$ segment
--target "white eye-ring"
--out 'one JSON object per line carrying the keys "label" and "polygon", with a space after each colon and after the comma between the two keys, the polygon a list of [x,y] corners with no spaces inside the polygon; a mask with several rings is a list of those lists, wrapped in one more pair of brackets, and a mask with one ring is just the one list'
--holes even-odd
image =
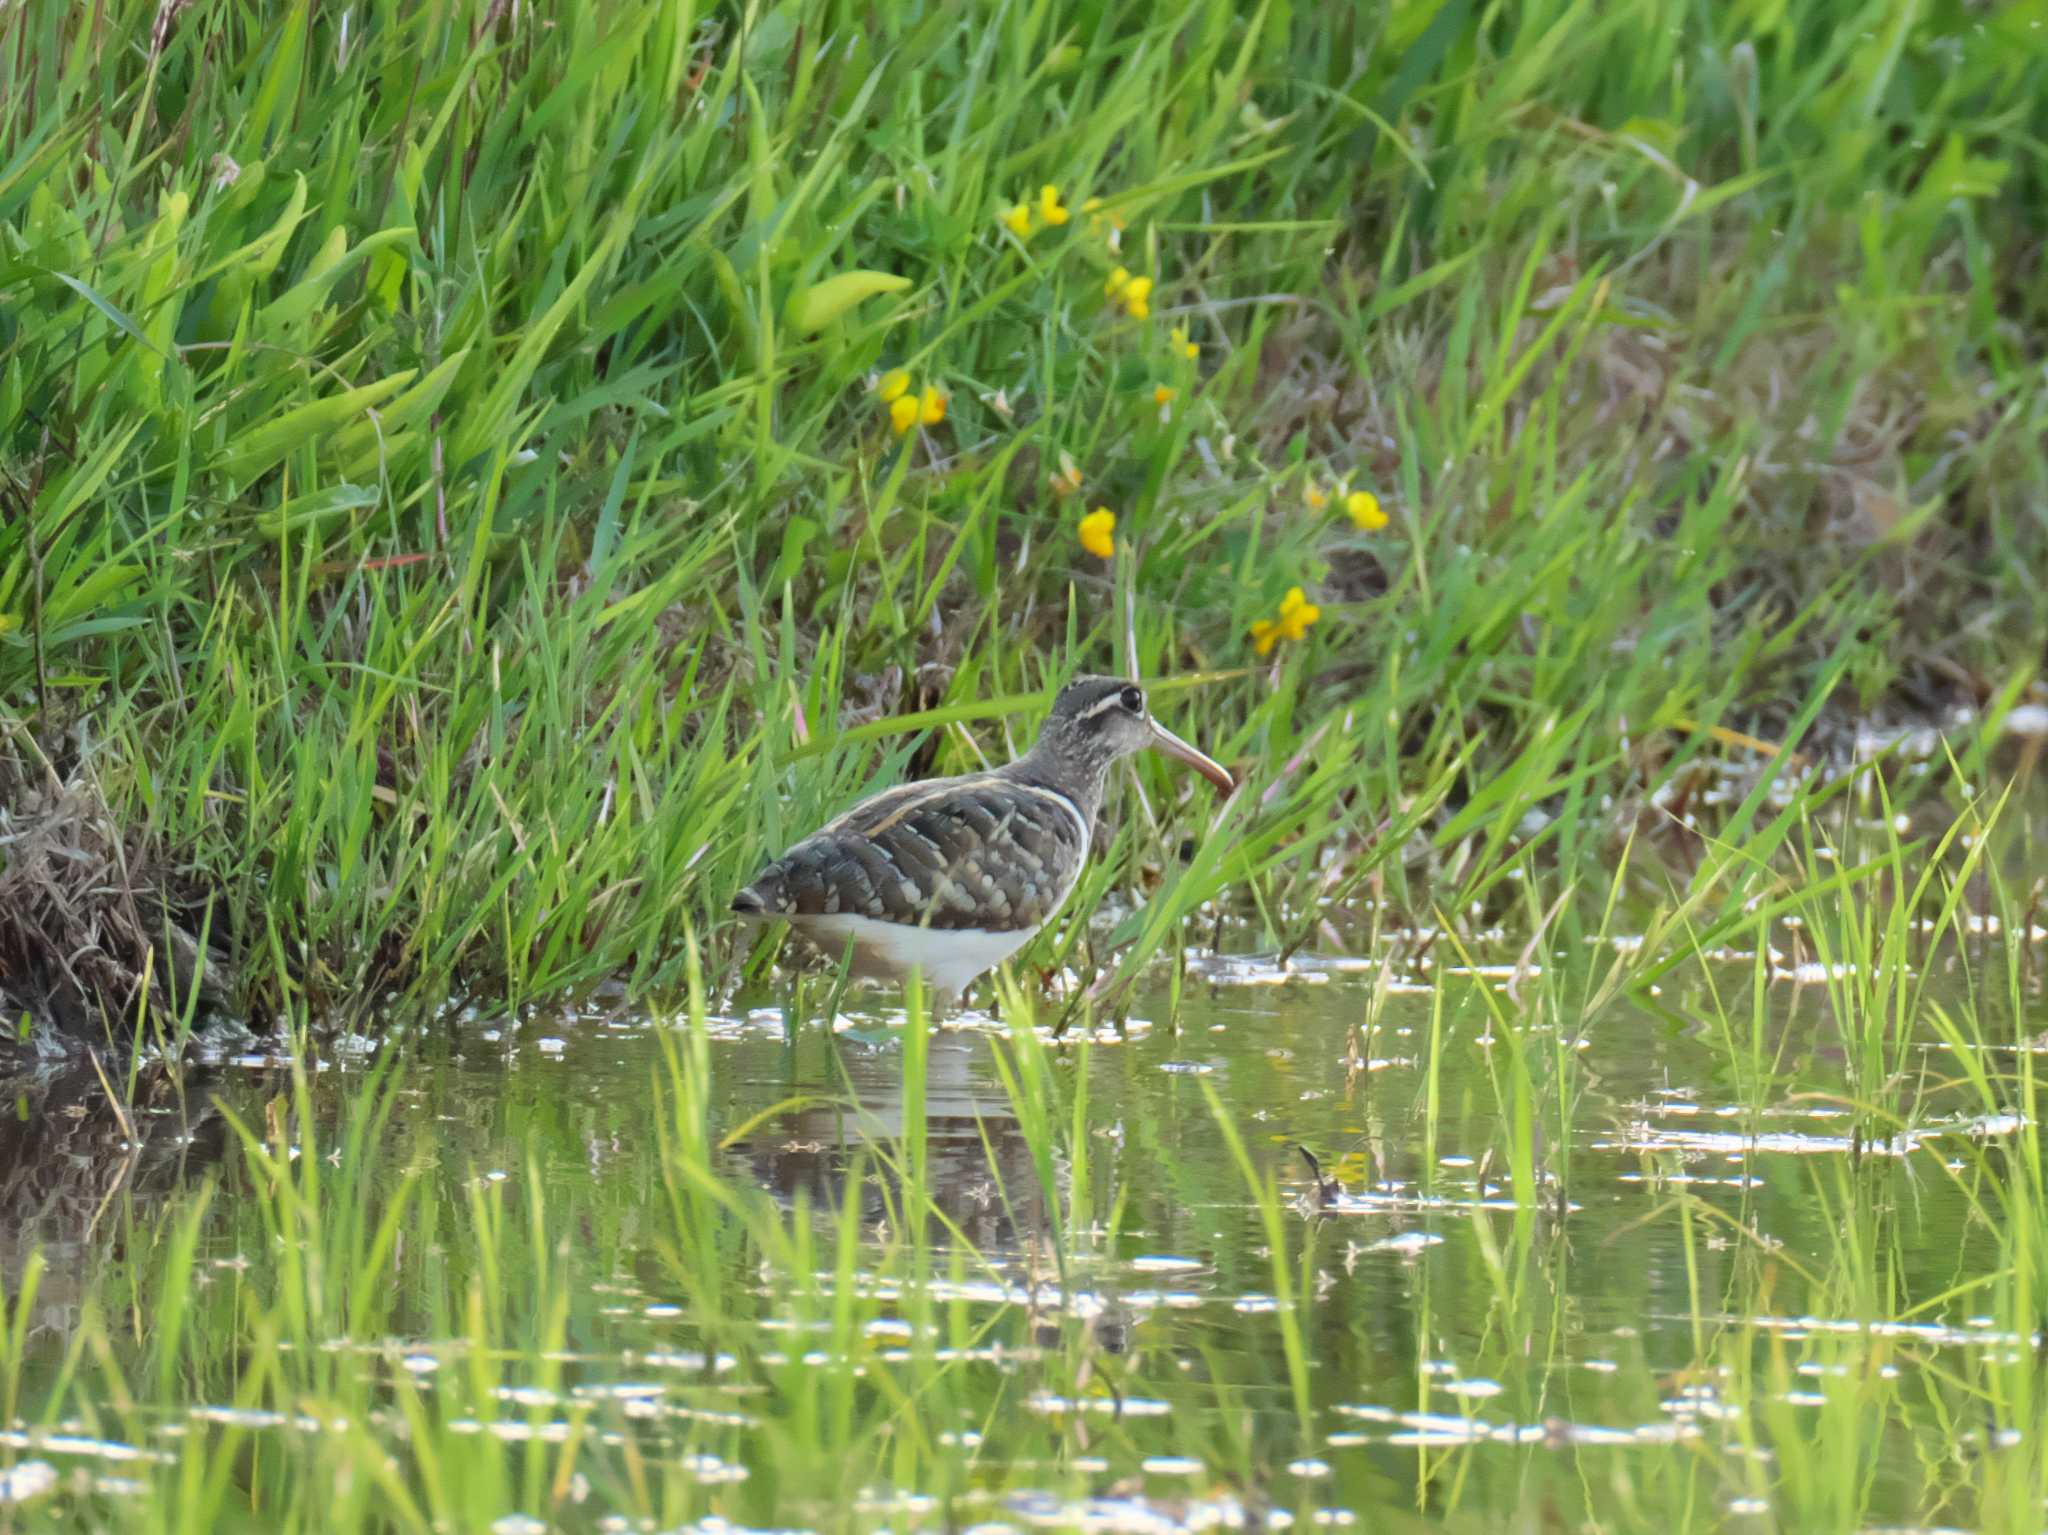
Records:
{"label": "white eye-ring", "polygon": [[1120,702],[1123,708],[1133,714],[1143,714],[1144,702],[1142,692],[1136,687],[1125,687],[1120,696]]}

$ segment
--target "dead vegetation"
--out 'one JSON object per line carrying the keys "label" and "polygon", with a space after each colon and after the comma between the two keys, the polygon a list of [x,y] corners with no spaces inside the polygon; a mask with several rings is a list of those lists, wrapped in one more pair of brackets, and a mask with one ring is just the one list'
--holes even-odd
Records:
{"label": "dead vegetation", "polygon": [[228,966],[218,950],[201,947],[206,901],[146,831],[119,822],[84,754],[74,748],[54,756],[19,722],[0,720],[0,1020],[0,1076],[42,1057],[147,1038],[174,1038],[193,1018],[227,1008],[233,992]]}

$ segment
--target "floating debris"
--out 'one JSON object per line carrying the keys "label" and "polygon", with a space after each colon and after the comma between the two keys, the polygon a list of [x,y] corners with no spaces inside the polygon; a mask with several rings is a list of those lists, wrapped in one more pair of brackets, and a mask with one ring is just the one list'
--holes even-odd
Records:
{"label": "floating debris", "polygon": [[1823,984],[1830,981],[1852,979],[1860,973],[1858,966],[1844,962],[1827,963],[1811,961],[1786,968],[1774,968],[1770,973],[1770,980],[1775,983],[1791,983],[1797,985]]}
{"label": "floating debris", "polygon": [[1015,1517],[1034,1527],[1075,1531],[1080,1535],[1196,1535],[1210,1530],[1291,1529],[1296,1519],[1291,1511],[1274,1508],[1256,1514],[1238,1499],[1226,1495],[1171,1504],[1134,1497],[1097,1497],[1071,1501],[1043,1492],[1020,1492],[1009,1495],[1006,1506]]}
{"label": "floating debris", "polygon": [[1462,1399],[1473,1400],[1485,1399],[1502,1395],[1505,1389],[1500,1383],[1489,1379],[1460,1379],[1447,1382],[1440,1388],[1448,1394]]}
{"label": "floating debris", "polygon": [[0,1469],[0,1507],[24,1504],[47,1495],[55,1489],[59,1480],[57,1471],[49,1463],[39,1460],[27,1460],[7,1469]]}
{"label": "floating debris", "polygon": [[[1513,1198],[1497,1195],[1462,1197],[1443,1195],[1428,1195],[1396,1187],[1384,1187],[1375,1190],[1360,1192],[1346,1191],[1322,1207],[1335,1214],[1362,1215],[1448,1211],[1464,1212],[1473,1209],[1512,1211],[1521,1207]],[[1565,1207],[1568,1212],[1578,1210],[1580,1206],[1573,1204]]]}
{"label": "floating debris", "polygon": [[1334,1410],[1342,1416],[1386,1426],[1386,1432],[1333,1432],[1327,1436],[1328,1444],[1340,1448],[1377,1442],[1405,1446],[1449,1446],[1485,1444],[1568,1446],[1664,1446],[1700,1437],[1699,1427],[1691,1422],[1659,1422],[1624,1428],[1581,1424],[1554,1417],[1538,1424],[1504,1423],[1448,1414],[1398,1410],[1379,1406],[1339,1404]]}
{"label": "floating debris", "polygon": [[83,1458],[115,1463],[170,1464],[174,1458],[164,1452],[72,1433],[12,1430],[0,1430],[0,1448],[32,1451],[39,1454]]}
{"label": "floating debris", "polygon": [[1339,963],[1326,960],[1311,964],[1255,956],[1208,954],[1188,959],[1187,970],[1188,977],[1209,986],[1261,987],[1327,984],[1340,970]]}
{"label": "floating debris", "polygon": [[1171,1404],[1159,1399],[1136,1397],[1116,1397],[1108,1396],[1074,1399],[1047,1392],[1038,1392],[1027,1398],[1024,1404],[1028,1410],[1047,1416],[1061,1416],[1079,1414],[1100,1414],[1120,1418],[1165,1417],[1173,1411]]}
{"label": "floating debris", "polygon": [[2029,740],[2048,739],[2048,704],[2028,703],[2015,706],[2007,712],[2004,721],[2005,734]]}
{"label": "floating debris", "polygon": [[1134,1257],[1129,1262],[1129,1267],[1134,1271],[1148,1273],[1177,1272],[1192,1272],[1205,1270],[1210,1266],[1201,1260],[1188,1257],[1168,1254],[1147,1254]]}
{"label": "floating debris", "polygon": [[1833,1155],[1852,1153],[1896,1157],[1908,1155],[1938,1140],[1958,1136],[1981,1141],[2015,1135],[2028,1127],[2027,1117],[2015,1114],[1992,1114],[1937,1122],[1903,1130],[1893,1135],[1860,1140],[1840,1135],[1813,1135],[1790,1131],[1724,1132],[1663,1127],[1644,1122],[1626,1128],[1619,1139],[1594,1141],[1592,1149],[1623,1151],[1670,1151],[1740,1158],[1754,1154]]}

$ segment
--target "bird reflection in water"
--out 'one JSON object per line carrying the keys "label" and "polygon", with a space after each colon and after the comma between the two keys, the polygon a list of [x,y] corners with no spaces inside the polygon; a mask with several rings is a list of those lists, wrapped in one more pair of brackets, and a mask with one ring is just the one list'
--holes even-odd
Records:
{"label": "bird reflection in water", "polygon": [[[926,1237],[937,1250],[963,1240],[984,1258],[1016,1260],[1042,1256],[1050,1269],[1051,1223],[1028,1143],[999,1083],[993,1082],[986,1039],[970,1032],[939,1034],[930,1042],[925,1091],[925,1132],[928,1191],[933,1208]],[[905,1132],[902,1058],[898,1049],[853,1046],[836,1052],[844,1075],[832,1102],[818,1102],[828,1091],[818,1084],[789,1085],[789,1096],[813,1095],[811,1101],[773,1116],[733,1150],[760,1184],[788,1209],[801,1201],[815,1212],[843,1211],[849,1176],[861,1177],[856,1210],[864,1231],[891,1236],[906,1207],[894,1153]]]}
{"label": "bird reflection in water", "polygon": [[[1065,1327],[1084,1325],[1097,1348],[1119,1355],[1129,1346],[1130,1317],[1125,1307],[1104,1295],[1074,1306],[1063,1302],[1055,1246],[1058,1236],[1026,1137],[988,1060],[989,1039],[969,1029],[936,1034],[930,1042],[925,1105],[926,1166],[930,1206],[926,1239],[941,1254],[964,1243],[1014,1295],[1028,1298],[1028,1336],[1037,1347],[1059,1347]],[[780,1083],[789,1098],[815,1095],[810,1103],[778,1113],[733,1147],[733,1154],[785,1209],[802,1205],[824,1222],[847,1208],[848,1180],[858,1179],[854,1209],[871,1241],[900,1241],[905,1201],[899,1152],[905,1129],[902,1056],[897,1049],[853,1047],[837,1051],[842,1076],[831,1104],[817,1082]]]}

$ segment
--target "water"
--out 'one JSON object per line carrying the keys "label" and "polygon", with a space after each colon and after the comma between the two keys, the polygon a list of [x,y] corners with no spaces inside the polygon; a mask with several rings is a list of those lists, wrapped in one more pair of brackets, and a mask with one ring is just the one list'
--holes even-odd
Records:
{"label": "water", "polygon": [[[2005,1394],[2038,1345],[2007,1291],[1996,1187],[2035,1136],[2017,1048],[2048,1024],[2035,983],[2014,1017],[1955,973],[1927,999],[1978,1029],[1961,1048],[1930,1021],[1883,1040],[1881,1081],[1864,1076],[1841,977],[1734,954],[1668,978],[1650,1011],[1612,1000],[1587,1014],[1600,964],[1559,954],[1534,978],[1510,947],[1467,968],[1338,961],[1196,963],[1174,1022],[1163,990],[1138,994],[1127,1028],[1021,1050],[1001,1021],[969,1014],[930,1035],[918,1147],[899,1016],[877,992],[789,1039],[771,997],[729,1003],[708,1027],[709,1183],[676,1177],[688,1030],[605,997],[570,1011],[451,1016],[414,1048],[382,1125],[351,1149],[345,1124],[377,1068],[369,1052],[336,1051],[313,1076],[311,1148],[273,1058],[235,1058],[121,1126],[81,1090],[70,1136],[13,1163],[10,1191],[50,1184],[0,1246],[10,1284],[38,1242],[51,1261],[32,1313],[16,1418],[0,1439],[0,1528],[14,1505],[59,1528],[172,1519],[185,1462],[232,1467],[226,1498],[309,1519],[338,1476],[385,1518],[402,1487],[423,1521],[497,1530],[1057,1528],[1126,1531],[1603,1521],[1601,1528],[1804,1528],[1968,1522],[2001,1456],[2036,1476],[2034,1408]],[[231,1119],[325,1180],[324,1225],[278,1230]],[[191,1217],[190,1309],[170,1367],[152,1330],[181,1219]],[[29,1405],[83,1368],[53,1419]],[[308,1272],[279,1279],[287,1248]]]}

